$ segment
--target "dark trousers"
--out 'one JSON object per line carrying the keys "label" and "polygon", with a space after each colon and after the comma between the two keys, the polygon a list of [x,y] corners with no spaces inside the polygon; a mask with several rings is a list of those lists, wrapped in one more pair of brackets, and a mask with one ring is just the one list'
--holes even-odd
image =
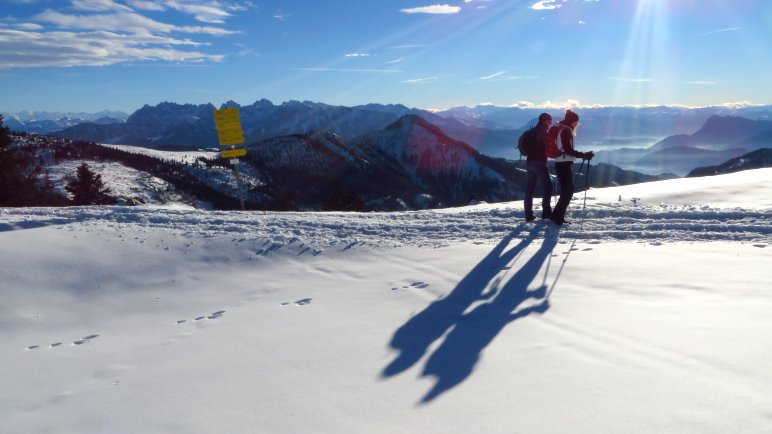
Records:
{"label": "dark trousers", "polygon": [[548,218],[552,215],[551,205],[552,185],[548,171],[546,161],[529,161],[526,163],[527,173],[527,182],[524,201],[525,217],[529,218],[534,216],[533,209],[533,197],[537,183],[542,187],[542,218]]}
{"label": "dark trousers", "polygon": [[559,199],[552,213],[552,218],[553,220],[562,222],[564,220],[566,211],[574,192],[574,183],[572,170],[573,162],[557,162],[555,164],[556,172],[560,189],[560,194]]}

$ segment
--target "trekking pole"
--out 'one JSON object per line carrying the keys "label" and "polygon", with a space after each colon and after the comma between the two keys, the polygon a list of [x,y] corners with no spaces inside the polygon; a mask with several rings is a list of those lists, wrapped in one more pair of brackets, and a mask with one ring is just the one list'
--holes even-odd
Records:
{"label": "trekking pole", "polygon": [[584,228],[583,227],[583,225],[586,215],[586,207],[587,191],[589,188],[589,184],[590,164],[588,160],[587,166],[585,183],[584,190],[584,195],[582,213],[582,219],[580,225],[580,229]]}
{"label": "trekking pole", "polygon": [[[559,196],[559,183],[557,180],[556,168],[554,176],[553,175],[549,170],[549,165],[548,168],[548,172],[550,175],[550,181],[553,187],[552,192],[552,198],[554,199]],[[551,205],[554,209],[555,205],[556,207],[557,201],[555,201],[554,205],[551,200]]]}

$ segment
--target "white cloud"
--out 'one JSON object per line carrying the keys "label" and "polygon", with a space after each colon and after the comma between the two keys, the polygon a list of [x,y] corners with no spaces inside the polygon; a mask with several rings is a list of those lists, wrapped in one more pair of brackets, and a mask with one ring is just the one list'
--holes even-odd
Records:
{"label": "white cloud", "polygon": [[501,71],[487,76],[481,77],[480,76],[480,80],[488,80],[493,78],[498,77],[506,73],[506,71]]}
{"label": "white cloud", "polygon": [[113,0],[71,0],[71,5],[73,9],[83,11],[92,11],[96,12],[113,11],[122,11],[133,12],[130,7],[120,4],[115,3]]}
{"label": "white cloud", "polygon": [[409,14],[423,13],[426,14],[455,14],[461,12],[461,7],[457,6],[451,6],[446,4],[438,5],[401,9],[401,12]]}
{"label": "white cloud", "polygon": [[423,44],[406,44],[408,45],[404,45],[388,47],[388,49],[406,49],[423,47]]}
{"label": "white cloud", "polygon": [[207,23],[222,24],[232,15],[218,2],[212,2],[198,3],[187,1],[166,0],[163,4],[167,7],[193,16],[196,20]]}
{"label": "white cloud", "polygon": [[204,34],[220,36],[239,33],[215,27],[183,26],[177,26],[160,22],[135,13],[121,12],[109,14],[87,15],[68,15],[49,9],[35,16],[34,20],[53,24],[64,29],[93,30],[100,30],[116,32],[127,32],[137,34],[148,34],[177,32],[197,34]]}
{"label": "white cloud", "polygon": [[281,22],[285,21],[288,16],[288,15],[283,12],[284,11],[278,10],[273,16],[274,19]]}
{"label": "white cloud", "polygon": [[144,10],[149,11],[164,11],[167,9],[160,4],[156,2],[144,0],[127,0],[127,4],[132,7],[136,9]]}
{"label": "white cloud", "polygon": [[391,69],[380,69],[358,68],[338,68],[316,67],[305,67],[303,68],[294,68],[294,70],[314,72],[353,72],[357,73],[361,72],[370,73],[401,73],[401,70]]}
{"label": "white cloud", "polygon": [[344,56],[346,57],[368,57],[372,55],[368,53],[367,53],[349,53]]}
{"label": "white cloud", "polygon": [[732,28],[727,28],[719,29],[717,30],[704,33],[703,35],[710,35],[720,33],[728,32],[737,31],[742,29],[742,27],[730,27]]}
{"label": "white cloud", "polygon": [[546,101],[540,104],[538,104],[528,101],[519,101],[511,105],[510,107],[524,108],[531,109],[535,108],[550,109],[561,109],[581,107],[580,101],[573,99],[568,99],[565,101],[559,102]]}
{"label": "white cloud", "polygon": [[[210,36],[223,36],[241,33],[215,26],[185,26],[158,21],[147,17],[135,11],[154,11],[175,10],[192,16],[199,21],[218,23],[231,16],[229,11],[243,10],[244,6],[222,2],[218,0],[126,0],[120,3],[116,0],[70,0],[68,12],[48,8],[33,17],[34,23],[24,23],[16,25],[17,31],[5,30],[0,35],[0,68],[55,66],[100,66],[132,61],[210,62],[223,60],[224,55],[200,52],[189,48],[211,45],[209,43],[193,41],[187,38],[169,35],[178,34],[190,34]],[[57,27],[57,31],[48,31],[41,23]],[[243,52],[238,55],[256,54]]]}
{"label": "white cloud", "polygon": [[437,80],[443,77],[444,76],[436,76],[432,77],[429,77],[416,79],[412,79],[403,81],[403,83],[423,83]]}
{"label": "white cloud", "polygon": [[392,64],[399,63],[405,60],[405,58],[403,57],[401,57],[399,58],[385,62],[388,64]]}
{"label": "white cloud", "polygon": [[186,62],[221,61],[224,56],[207,54],[201,52],[171,48],[171,46],[195,46],[206,45],[192,41],[148,35],[123,35],[105,31],[93,32],[30,32],[0,29],[0,68],[39,67],[103,66],[132,61],[165,61]]}
{"label": "white cloud", "polygon": [[44,29],[44,27],[38,24],[32,23],[20,23],[22,24],[17,24],[15,27],[22,30],[40,30]]}
{"label": "white cloud", "polygon": [[558,0],[542,0],[537,2],[530,6],[531,9],[538,10],[553,10],[561,7],[563,5],[555,3]]}

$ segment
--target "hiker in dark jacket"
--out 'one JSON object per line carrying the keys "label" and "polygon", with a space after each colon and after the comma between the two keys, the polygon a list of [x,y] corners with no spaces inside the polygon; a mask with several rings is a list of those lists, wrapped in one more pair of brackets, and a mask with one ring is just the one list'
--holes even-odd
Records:
{"label": "hiker in dark jacket", "polygon": [[572,165],[576,158],[580,158],[584,160],[591,160],[595,154],[591,151],[585,153],[574,150],[574,140],[579,122],[579,116],[574,112],[568,109],[565,114],[564,120],[560,121],[558,125],[552,128],[561,128],[557,138],[557,143],[558,149],[562,152],[560,156],[555,159],[555,166],[560,188],[560,196],[551,216],[551,220],[558,225],[562,225],[565,221],[565,214],[570,201],[572,199],[574,191],[574,183],[572,171]]}
{"label": "hiker in dark jacket", "polygon": [[524,200],[525,220],[529,222],[534,220],[535,216],[533,212],[533,199],[535,188],[538,183],[542,188],[542,219],[549,219],[552,213],[551,206],[552,185],[547,167],[546,146],[546,140],[547,134],[552,122],[552,117],[547,113],[542,113],[539,117],[539,121],[536,132],[536,146],[528,152],[526,164],[527,172],[527,183]]}

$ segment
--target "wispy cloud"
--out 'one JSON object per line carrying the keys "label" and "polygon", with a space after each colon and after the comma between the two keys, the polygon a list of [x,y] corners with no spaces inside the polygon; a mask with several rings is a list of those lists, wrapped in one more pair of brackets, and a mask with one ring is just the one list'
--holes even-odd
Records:
{"label": "wispy cloud", "polygon": [[509,75],[511,76],[507,76],[496,79],[495,81],[512,80],[536,79],[542,78],[539,76],[525,76]]}
{"label": "wispy cloud", "polygon": [[531,76],[507,75],[507,71],[502,71],[486,76],[478,78],[481,80],[501,81],[508,80],[536,79],[541,77],[535,76]]}
{"label": "wispy cloud", "polygon": [[362,72],[369,73],[401,73],[401,70],[393,69],[385,69],[363,68],[339,68],[317,67],[303,67],[301,68],[294,68],[294,70],[314,72],[351,72],[358,73]]}
{"label": "wispy cloud", "polygon": [[402,9],[401,8],[401,12],[409,14],[414,14],[418,13],[427,14],[455,14],[460,12],[462,8],[458,6],[452,6],[445,4],[438,4],[427,6]]}
{"label": "wispy cloud", "polygon": [[344,57],[368,57],[372,55],[369,53],[349,53],[344,55],[346,56]]}
{"label": "wispy cloud", "polygon": [[732,28],[728,28],[720,29],[704,33],[703,36],[708,35],[727,32],[737,31],[742,29],[742,27],[730,27]]}
{"label": "wispy cloud", "polygon": [[220,24],[235,11],[244,10],[245,6],[216,0],[127,0],[120,2],[113,0],[70,0],[67,9],[46,9],[31,18],[31,22],[16,25],[14,31],[9,27],[0,31],[0,68],[70,66],[102,66],[135,61],[162,61],[180,63],[220,62],[225,55],[202,52],[191,47],[210,46],[210,42],[194,41],[181,35],[227,36],[240,32],[213,25],[180,25],[159,21],[143,15],[141,11],[157,11],[174,10],[192,16],[196,21]]}
{"label": "wispy cloud", "polygon": [[112,0],[71,0],[71,7],[76,10],[97,12],[112,11],[132,11],[131,7],[116,3]]}
{"label": "wispy cloud", "polygon": [[555,109],[562,109],[580,107],[581,105],[579,101],[574,99],[569,98],[565,101],[560,101],[554,102],[549,100],[539,104],[528,101],[519,101],[509,107],[526,108],[532,108]]}
{"label": "wispy cloud", "polygon": [[161,5],[157,3],[152,1],[142,0],[127,0],[127,4],[132,7],[136,9],[144,10],[149,11],[165,11],[166,9]]}
{"label": "wispy cloud", "polygon": [[[246,6],[234,3],[228,3],[217,0],[158,0],[154,1],[148,0],[127,0],[127,4],[137,9],[149,11],[163,11],[170,9],[193,16],[197,21],[213,24],[223,24],[225,20],[231,17],[233,12],[246,10]],[[87,2],[112,2],[112,0],[79,0]]]}
{"label": "wispy cloud", "polygon": [[203,44],[185,40],[147,35],[122,35],[110,32],[35,32],[0,29],[0,68],[95,66],[104,66],[136,60],[153,61],[195,62],[210,61],[221,61],[224,56],[207,54],[192,50],[182,50],[170,47],[177,46],[199,46]]}
{"label": "wispy cloud", "polygon": [[483,80],[489,80],[500,76],[506,74],[506,71],[502,71],[486,76],[481,77],[478,79]]}
{"label": "wispy cloud", "polygon": [[403,45],[387,47],[387,49],[404,49],[419,48],[425,46],[422,44],[405,44],[407,45]]}
{"label": "wispy cloud", "polygon": [[107,14],[87,15],[70,15],[49,9],[32,18],[36,21],[52,24],[64,29],[93,30],[99,30],[140,34],[169,33],[174,32],[215,35],[219,36],[233,34],[238,32],[223,29],[218,27],[204,26],[177,26],[157,21],[133,12],[119,12]]}
{"label": "wispy cloud", "polygon": [[405,58],[403,57],[399,57],[401,58],[394,59],[386,62],[386,64],[394,64],[399,63],[405,60]]}
{"label": "wispy cloud", "polygon": [[442,76],[435,76],[431,77],[421,78],[416,79],[412,79],[403,81],[403,83],[424,83],[434,81],[444,77]]}
{"label": "wispy cloud", "polygon": [[562,5],[557,3],[557,0],[542,0],[537,2],[530,6],[531,9],[538,10],[551,10],[556,9],[561,7]]}

